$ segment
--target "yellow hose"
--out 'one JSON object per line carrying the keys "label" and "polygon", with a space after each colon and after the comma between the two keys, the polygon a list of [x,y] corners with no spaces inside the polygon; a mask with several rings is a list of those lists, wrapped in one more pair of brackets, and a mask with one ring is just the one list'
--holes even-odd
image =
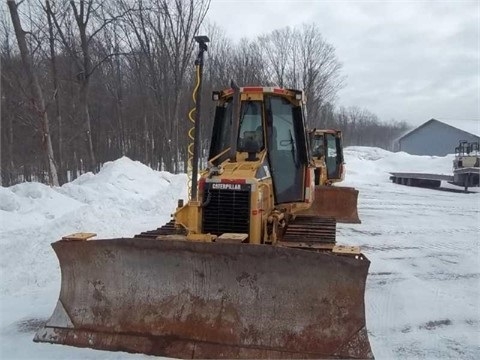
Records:
{"label": "yellow hose", "polygon": [[196,110],[196,94],[198,90],[200,83],[200,65],[195,65],[196,69],[196,85],[193,91],[192,95],[193,101],[195,106],[189,111],[188,116],[189,119],[192,123],[192,125],[188,132],[188,136],[190,140],[187,150],[188,155],[187,166],[187,174],[188,182],[187,180],[188,194],[190,201],[191,199],[192,178],[193,164],[193,153],[194,143],[195,119],[193,115]]}

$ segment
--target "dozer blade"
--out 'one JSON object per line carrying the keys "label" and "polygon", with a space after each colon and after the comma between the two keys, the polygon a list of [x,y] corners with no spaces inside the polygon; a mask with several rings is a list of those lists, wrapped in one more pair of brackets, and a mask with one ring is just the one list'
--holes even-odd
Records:
{"label": "dozer blade", "polygon": [[365,323],[364,294],[369,262],[363,255],[352,257],[265,245],[190,242],[182,240],[156,240],[141,238],[82,241],[59,241],[52,244],[60,262],[62,281],[59,300],[52,316],[45,326],[37,332],[34,341],[45,342],[116,351],[123,351],[184,358],[372,358]]}
{"label": "dozer blade", "polygon": [[315,200],[310,208],[300,214],[309,215],[313,215],[321,217],[331,217],[335,218],[337,222],[344,223],[361,223],[358,214],[357,206],[358,192],[355,188],[335,186],[315,186]]}

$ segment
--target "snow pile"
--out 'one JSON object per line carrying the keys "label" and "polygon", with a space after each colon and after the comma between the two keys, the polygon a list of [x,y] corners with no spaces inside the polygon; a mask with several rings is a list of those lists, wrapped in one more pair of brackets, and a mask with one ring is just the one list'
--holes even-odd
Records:
{"label": "snow pile", "polygon": [[416,156],[403,152],[394,153],[379,148],[357,147],[347,147],[344,151],[347,172],[346,177],[346,181],[363,182],[369,182],[373,183],[389,181],[389,172],[412,172],[431,173],[445,175],[452,175],[453,171],[453,160],[455,156],[452,154],[444,157],[430,156]]}
{"label": "snow pile", "polygon": [[[445,157],[413,156],[403,153],[392,153],[378,148],[350,147],[345,150],[347,169],[345,185],[359,188],[359,213],[363,224],[339,224],[337,238],[340,243],[360,245],[371,262],[366,295],[367,326],[374,353],[377,358],[428,359],[449,358],[480,359],[478,334],[480,329],[478,300],[480,296],[479,249],[480,193],[466,194],[410,187],[393,184],[388,180],[390,171],[451,174],[453,154]],[[159,227],[170,219],[179,198],[186,199],[186,176],[154,171],[142,164],[124,157],[105,165],[97,175],[87,174],[59,188],[52,188],[36,183],[26,183],[7,188],[0,187],[0,293],[2,297],[0,317],[0,358],[46,358],[50,359],[81,358],[100,359],[143,358],[147,356],[107,352],[44,344],[33,344],[32,339],[36,327],[51,315],[59,293],[60,271],[50,243],[67,234],[81,231],[96,232],[99,237],[125,237]]]}
{"label": "snow pile", "polygon": [[85,174],[70,183],[65,184],[59,191],[77,200],[87,204],[95,204],[100,199],[104,205],[127,205],[131,208],[135,208],[138,206],[145,210],[152,210],[158,203],[159,197],[162,202],[169,199],[183,189],[185,180],[185,175],[175,175],[165,172],[157,172],[139,162],[124,157],[114,162],[106,163],[98,174],[94,175],[90,173]]}
{"label": "snow pile", "polygon": [[[186,197],[186,176],[155,171],[144,165],[124,157],[114,162],[106,163],[98,174],[87,173],[77,179],[58,188],[53,188],[37,183],[25,183],[7,188],[0,188],[1,249],[0,253],[1,267],[5,274],[1,280],[0,294],[19,293],[33,285],[42,286],[52,282],[52,274],[58,274],[56,267],[57,262],[49,244],[67,234],[78,232],[95,232],[100,237],[131,236],[144,230],[156,228],[168,221],[178,199]],[[40,270],[36,273],[31,273],[32,268]]]}
{"label": "snow pile", "polygon": [[66,213],[73,211],[82,206],[82,204],[74,199],[52,190],[50,187],[39,183],[25,183],[7,188],[0,187],[0,221],[3,231],[10,230],[19,229],[26,226],[40,226],[62,216]]}
{"label": "snow pile", "polygon": [[[6,188],[0,187],[0,293],[2,297],[1,308],[1,338],[0,358],[96,358],[102,353],[97,351],[72,349],[55,346],[46,348],[31,343],[33,332],[22,319],[46,319],[51,313],[59,293],[60,277],[58,262],[50,244],[65,235],[77,232],[95,232],[100,237],[132,236],[142,231],[157,228],[169,220],[179,198],[186,198],[186,176],[155,171],[140,163],[124,157],[113,162],[106,163],[98,174],[87,173],[72,182],[55,189],[38,183],[25,183]],[[116,359],[123,355],[103,353],[100,357]],[[26,326],[26,334],[22,330]]]}

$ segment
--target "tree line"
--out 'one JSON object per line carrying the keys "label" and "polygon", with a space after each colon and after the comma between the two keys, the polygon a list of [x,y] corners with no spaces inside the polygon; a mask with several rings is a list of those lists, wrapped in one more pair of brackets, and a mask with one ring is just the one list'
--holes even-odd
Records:
{"label": "tree line", "polygon": [[193,104],[192,95],[195,79],[193,64],[196,48],[193,36],[204,33],[210,37],[203,82],[202,154],[207,154],[213,118],[214,106],[211,100],[211,91],[229,87],[232,78],[240,85],[261,85],[303,89],[307,97],[308,127],[313,128],[341,128],[344,132],[346,145],[378,146],[389,149],[393,139],[406,129],[406,123],[382,122],[367,110],[354,107],[336,109],[335,104],[337,92],[346,84],[341,65],[333,46],[326,41],[315,24],[278,29],[257,37],[234,42],[226,36],[221,28],[205,21],[210,5],[210,0],[49,0],[21,1],[7,0],[2,5],[0,40],[1,46],[1,119],[0,123],[1,181],[4,186],[31,180],[57,185],[67,182],[87,171],[98,171],[102,163],[124,156],[143,162],[155,169],[176,172],[186,171],[189,122],[186,117]]}

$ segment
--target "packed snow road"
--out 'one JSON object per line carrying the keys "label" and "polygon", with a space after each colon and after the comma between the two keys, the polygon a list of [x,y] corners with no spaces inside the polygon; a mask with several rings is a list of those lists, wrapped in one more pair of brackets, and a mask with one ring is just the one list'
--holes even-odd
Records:
{"label": "packed snow road", "polygon": [[[451,173],[451,156],[441,158],[413,156],[403,153],[391,153],[380,149],[356,147],[346,149],[347,177],[345,185],[359,188],[359,213],[363,224],[338,224],[338,243],[358,245],[372,262],[367,282],[366,303],[367,325],[374,355],[379,359],[480,359],[480,259],[479,255],[480,194],[476,188],[472,194],[416,188],[393,184],[387,179],[390,171],[419,171],[446,174]],[[98,175],[87,174],[60,188],[50,188],[36,183],[22,184],[8,188],[0,188],[0,293],[2,297],[0,316],[0,358],[5,359],[73,359],[130,359],[151,357],[121,353],[113,353],[55,345],[32,343],[34,332],[51,314],[58,298],[60,275],[57,261],[49,244],[66,234],[81,231],[95,232],[101,237],[128,236],[156,227],[168,221],[177,199],[186,197],[186,177],[152,170],[137,162],[123,158],[105,165]]]}
{"label": "packed snow road", "polygon": [[[355,148],[347,150],[348,180],[346,184],[354,186],[360,191],[359,208],[362,225],[340,225],[339,242],[354,242],[360,245],[371,261],[366,296],[367,325],[374,354],[379,359],[454,359],[480,359],[480,264],[479,251],[480,229],[480,194],[477,187],[474,193],[469,194],[403,186],[391,183],[386,173],[392,171],[413,171],[451,174],[452,155],[442,158],[412,156],[402,153],[393,154],[377,149]],[[446,184],[446,188],[459,189]]]}

